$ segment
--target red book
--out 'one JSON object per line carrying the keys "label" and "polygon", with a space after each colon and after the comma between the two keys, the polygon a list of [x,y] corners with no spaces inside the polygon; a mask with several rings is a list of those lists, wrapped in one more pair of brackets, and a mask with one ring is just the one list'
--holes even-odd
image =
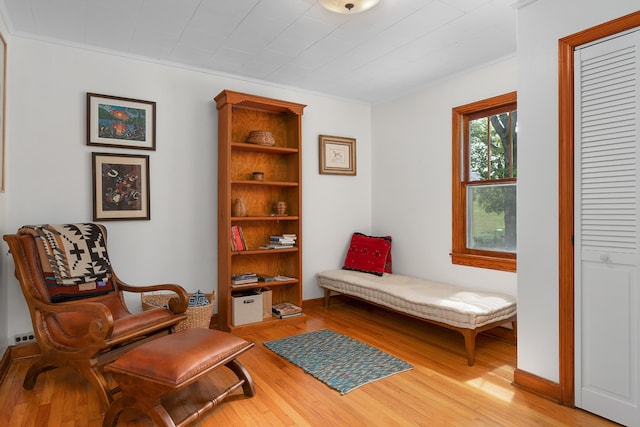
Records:
{"label": "red book", "polygon": [[231,227],[231,237],[233,246],[235,246],[235,250],[237,251],[241,251],[246,249],[243,244],[238,228],[239,227],[235,225]]}

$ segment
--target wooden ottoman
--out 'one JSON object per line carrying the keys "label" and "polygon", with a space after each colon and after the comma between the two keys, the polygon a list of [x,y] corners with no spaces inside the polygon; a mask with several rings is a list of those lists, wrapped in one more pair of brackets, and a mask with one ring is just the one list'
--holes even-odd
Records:
{"label": "wooden ottoman", "polygon": [[[251,376],[236,357],[251,348],[254,344],[229,333],[210,329],[194,328],[167,335],[134,348],[112,363],[105,366],[105,371],[112,373],[121,390],[121,395],[108,407],[102,426],[115,426],[122,411],[128,408],[135,408],[146,414],[159,426],[186,426],[213,409],[241,385],[245,396],[250,397],[255,396],[255,389]],[[228,367],[237,376],[238,381],[216,396],[207,401],[203,406],[176,425],[162,404],[161,398],[166,395],[180,391],[221,365]]]}

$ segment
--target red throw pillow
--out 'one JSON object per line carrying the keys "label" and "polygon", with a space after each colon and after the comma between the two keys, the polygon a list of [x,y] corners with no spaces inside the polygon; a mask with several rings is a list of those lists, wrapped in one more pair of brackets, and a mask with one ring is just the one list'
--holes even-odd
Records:
{"label": "red throw pillow", "polygon": [[[392,274],[392,254],[391,245],[390,246],[390,248],[387,257],[385,261],[385,265],[384,272],[387,273]],[[391,244],[392,240],[391,236],[385,236],[385,239],[388,238],[390,243]]]}
{"label": "red throw pillow", "polygon": [[[380,276],[386,271],[387,263],[391,249],[391,244],[392,240],[390,236],[384,237],[375,237],[369,236],[356,232],[352,236],[348,251],[344,262],[343,269],[364,272]],[[390,272],[391,266],[389,261],[388,267]]]}

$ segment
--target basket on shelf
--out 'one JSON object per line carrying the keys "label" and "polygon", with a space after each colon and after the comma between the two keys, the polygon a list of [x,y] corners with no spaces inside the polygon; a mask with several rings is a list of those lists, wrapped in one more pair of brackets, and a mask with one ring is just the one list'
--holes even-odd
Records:
{"label": "basket on shelf", "polygon": [[268,146],[272,146],[275,145],[275,140],[271,132],[260,130],[255,130],[250,132],[246,142],[249,143]]}
{"label": "basket on shelf", "polygon": [[[190,303],[186,311],[187,319],[176,325],[176,332],[187,329],[194,328],[209,328],[215,300],[215,291],[211,293],[188,293]],[[141,293],[141,301],[143,310],[148,310],[167,306],[170,299],[177,296],[174,292],[168,293]],[[197,305],[203,295],[208,300],[208,304],[201,305]]]}

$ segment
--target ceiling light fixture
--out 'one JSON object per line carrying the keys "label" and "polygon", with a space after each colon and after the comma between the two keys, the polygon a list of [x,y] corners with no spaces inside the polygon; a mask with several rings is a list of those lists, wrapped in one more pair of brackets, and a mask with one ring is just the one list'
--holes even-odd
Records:
{"label": "ceiling light fixture", "polygon": [[334,12],[345,14],[353,14],[357,13],[362,12],[371,8],[377,4],[380,0],[320,0],[321,5],[327,9]]}

